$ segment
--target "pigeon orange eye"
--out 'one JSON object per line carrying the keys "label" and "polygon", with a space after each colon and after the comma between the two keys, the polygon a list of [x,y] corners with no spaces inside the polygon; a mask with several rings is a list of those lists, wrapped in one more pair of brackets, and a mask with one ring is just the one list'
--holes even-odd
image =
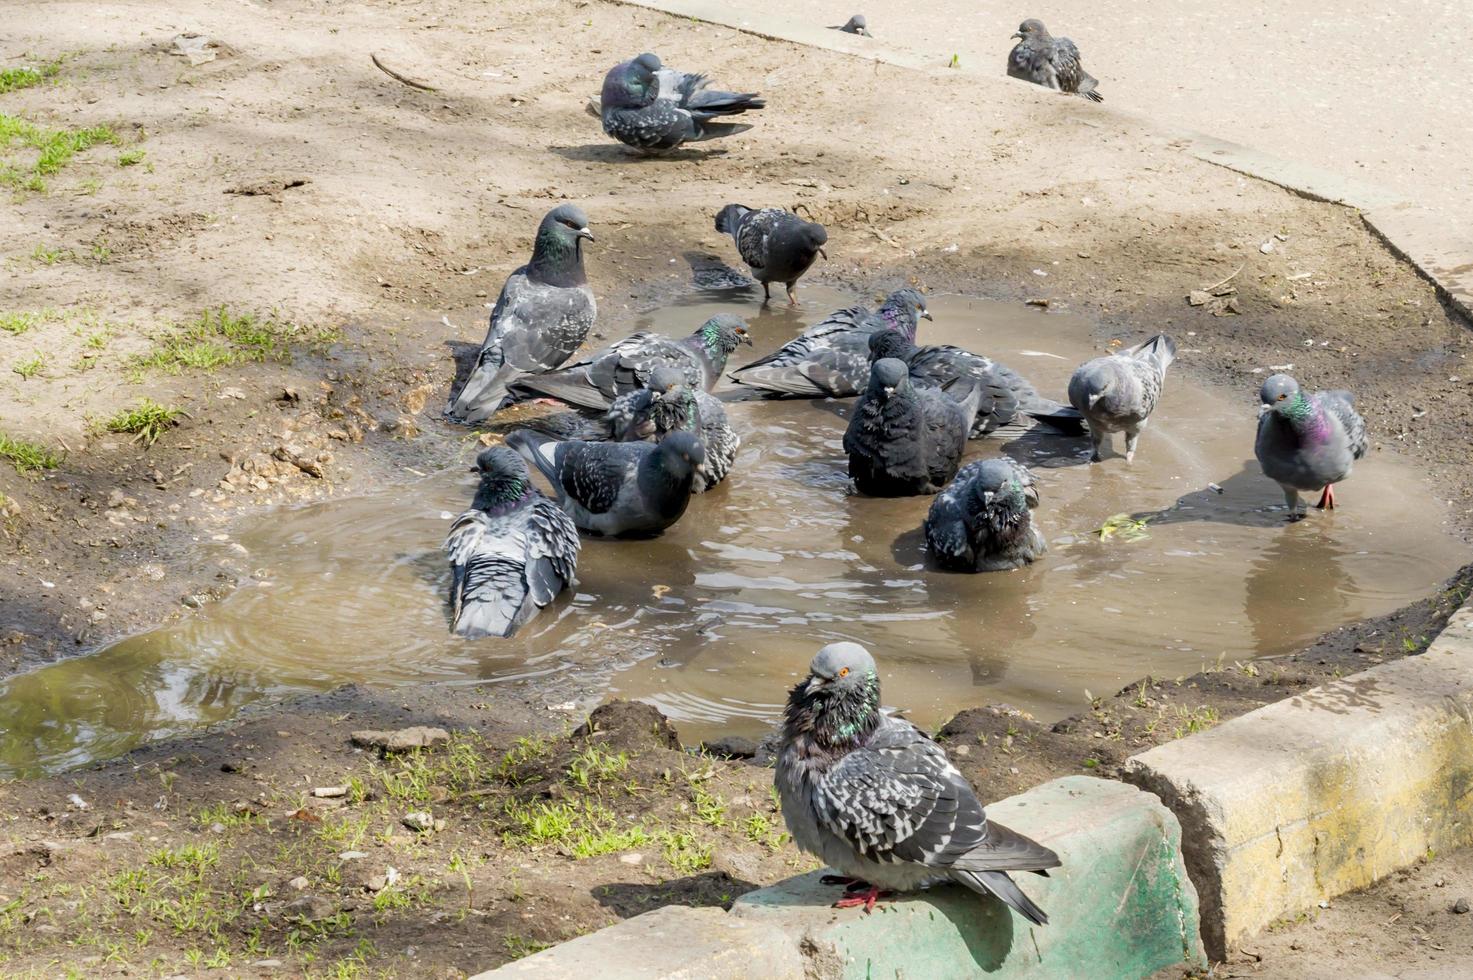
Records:
{"label": "pigeon orange eye", "polygon": [[837,676],[841,678],[847,676],[850,672],[849,668],[845,667],[840,669]]}

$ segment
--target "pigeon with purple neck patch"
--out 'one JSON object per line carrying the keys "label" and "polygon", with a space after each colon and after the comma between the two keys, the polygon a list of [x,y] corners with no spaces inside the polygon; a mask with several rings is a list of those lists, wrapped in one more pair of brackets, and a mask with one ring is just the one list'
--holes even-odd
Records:
{"label": "pigeon with purple neck patch", "polygon": [[766,106],[756,93],[736,93],[712,89],[706,76],[665,68],[658,56],[647,52],[610,70],[604,78],[600,99],[601,123],[606,134],[647,155],[667,152],[684,144],[729,136],[753,128],[749,125],[724,122],[723,118]]}
{"label": "pigeon with purple neck patch", "polygon": [[1317,509],[1335,509],[1334,485],[1350,477],[1354,462],[1365,455],[1369,444],[1364,421],[1354,408],[1354,394],[1343,390],[1308,393],[1287,373],[1270,376],[1260,388],[1260,411],[1255,453],[1265,475],[1281,485],[1291,521],[1301,519],[1299,493],[1321,491]]}
{"label": "pigeon with purple neck patch", "polygon": [[1024,21],[1012,37],[1020,40],[1009,54],[1007,70],[1009,76],[1031,82],[1054,90],[1082,96],[1094,102],[1103,102],[1103,96],[1097,91],[1098,81],[1083,70],[1079,50],[1073,41],[1066,37],[1053,37],[1041,21],[1031,18]]}
{"label": "pigeon with purple neck patch", "polygon": [[1127,463],[1133,462],[1140,433],[1146,426],[1159,398],[1168,368],[1175,359],[1176,344],[1164,334],[1159,334],[1137,346],[1086,362],[1072,374],[1068,388],[1068,396],[1072,405],[1085,419],[1089,427],[1093,448],[1091,462],[1101,462],[1101,447],[1111,432],[1125,432],[1125,456]]}
{"label": "pigeon with purple neck patch", "polygon": [[973,382],[960,402],[938,388],[913,385],[904,362],[889,357],[874,363],[867,389],[855,405],[842,442],[849,459],[849,473],[861,493],[873,496],[906,496],[938,493],[956,473],[981,396],[981,387]]}
{"label": "pigeon with purple neck patch", "polygon": [[784,819],[796,845],[843,874],[824,878],[825,883],[847,885],[847,893],[834,907],[863,907],[867,914],[886,893],[911,891],[950,881],[999,899],[1036,926],[1048,923],[1047,915],[1013,881],[1008,871],[1028,871],[1044,876],[1061,863],[1055,851],[988,819],[972,787],[950,761],[942,748],[913,725],[881,710],[878,670],[868,650],[856,643],[840,641],[818,650],[807,677],[789,692],[774,778]]}
{"label": "pigeon with purple neck patch", "polygon": [[820,255],[827,258],[822,246],[827,242],[827,231],[821,224],[804,220],[796,214],[777,208],[752,209],[740,204],[727,204],[715,217],[715,230],[731,236],[741,258],[764,289],[764,302],[770,300],[770,283],[779,282],[785,285],[790,305],[796,305],[795,284]]}
{"label": "pigeon with purple neck patch", "polygon": [[934,500],[923,525],[928,552],[939,567],[953,571],[984,572],[1021,568],[1047,552],[1047,543],[1031,517],[1040,500],[1031,471],[1006,457],[968,463]]}

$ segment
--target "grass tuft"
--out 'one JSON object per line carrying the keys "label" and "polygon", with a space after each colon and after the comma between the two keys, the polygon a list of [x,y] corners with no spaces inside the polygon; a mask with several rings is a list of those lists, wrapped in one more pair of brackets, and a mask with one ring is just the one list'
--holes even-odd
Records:
{"label": "grass tuft", "polygon": [[6,93],[35,86],[57,75],[62,63],[58,60],[43,65],[38,68],[22,67],[0,69],[0,94]]}
{"label": "grass tuft", "polygon": [[22,379],[27,380],[37,375],[44,368],[46,361],[44,354],[36,351],[32,357],[16,362],[12,368],[13,372],[20,375]]}
{"label": "grass tuft", "polygon": [[145,397],[135,407],[121,411],[106,421],[103,426],[107,431],[133,435],[136,441],[142,441],[147,445],[153,445],[166,429],[172,427],[184,412],[179,408],[161,405]]}
{"label": "grass tuft", "polygon": [[0,432],[0,457],[10,461],[20,473],[25,473],[40,470],[55,469],[61,462],[59,455],[37,444],[15,439]]}
{"label": "grass tuft", "polygon": [[122,141],[109,126],[97,126],[78,129],[46,129],[17,116],[0,113],[0,148],[8,148],[17,144],[37,151],[35,159],[28,165],[0,160],[0,182],[27,191],[42,192],[46,190],[45,178],[54,175],[67,165],[77,154],[100,144],[118,145]]}
{"label": "grass tuft", "polygon": [[332,331],[305,328],[278,320],[274,314],[233,313],[223,305],[215,309],[207,309],[194,321],[171,329],[157,340],[156,349],[149,353],[132,358],[128,366],[137,371],[152,369],[177,374],[186,369],[211,370],[228,365],[272,359],[285,360],[294,341],[328,342],[336,335]]}

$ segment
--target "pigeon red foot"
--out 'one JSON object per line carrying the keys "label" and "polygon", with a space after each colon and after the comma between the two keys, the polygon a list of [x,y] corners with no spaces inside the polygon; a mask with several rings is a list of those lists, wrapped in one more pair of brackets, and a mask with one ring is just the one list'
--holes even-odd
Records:
{"label": "pigeon red foot", "polygon": [[1324,487],[1320,501],[1315,505],[1319,509],[1335,509],[1335,499],[1333,491],[1333,484],[1329,484]]}

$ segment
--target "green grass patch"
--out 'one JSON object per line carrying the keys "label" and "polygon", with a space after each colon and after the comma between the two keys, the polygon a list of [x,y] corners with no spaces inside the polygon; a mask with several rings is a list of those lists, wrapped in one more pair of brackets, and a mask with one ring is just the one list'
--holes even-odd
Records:
{"label": "green grass patch", "polygon": [[144,397],[132,408],[123,410],[104,422],[103,427],[106,431],[133,435],[136,441],[142,441],[147,445],[153,445],[166,429],[176,424],[179,417],[185,414],[180,408],[162,405]]}
{"label": "green grass patch", "polygon": [[46,361],[44,354],[36,351],[32,357],[16,362],[12,367],[12,371],[21,376],[23,380],[28,380],[37,375],[44,368]]}
{"label": "green grass patch", "polygon": [[146,152],[139,148],[135,148],[122,152],[117,159],[117,165],[121,168],[125,168],[135,166],[142,162],[146,156]]}
{"label": "green grass patch", "polygon": [[33,471],[55,469],[62,461],[57,454],[37,444],[12,438],[0,432],[0,457],[10,461],[19,472],[26,473]]}
{"label": "green grass patch", "polygon": [[6,93],[35,86],[56,76],[60,72],[61,63],[59,60],[44,64],[38,68],[22,67],[0,69],[0,94]]}
{"label": "green grass patch", "polygon": [[17,145],[37,151],[34,161],[28,164],[18,163],[13,160],[0,161],[0,182],[24,191],[42,192],[46,190],[45,178],[58,173],[78,154],[99,144],[119,145],[121,140],[109,126],[97,126],[78,129],[46,129],[18,116],[0,113],[0,148],[10,148]]}
{"label": "green grass patch", "polygon": [[270,359],[286,360],[292,343],[303,342],[328,343],[337,336],[334,331],[303,327],[280,320],[273,314],[235,313],[223,306],[205,311],[196,319],[184,325],[174,326],[157,338],[155,350],[131,359],[128,366],[136,371],[159,370],[176,375],[186,369],[211,370],[224,366]]}
{"label": "green grass patch", "polygon": [[502,834],[507,846],[556,846],[578,860],[621,851],[646,844],[652,839],[646,830],[637,825],[620,826],[618,818],[608,809],[590,801],[556,803],[540,802],[525,805],[509,800],[504,811],[512,826]]}
{"label": "green grass patch", "polygon": [[0,330],[13,335],[19,335],[43,324],[60,318],[56,311],[47,309],[36,311],[20,311],[9,313],[0,313]]}

